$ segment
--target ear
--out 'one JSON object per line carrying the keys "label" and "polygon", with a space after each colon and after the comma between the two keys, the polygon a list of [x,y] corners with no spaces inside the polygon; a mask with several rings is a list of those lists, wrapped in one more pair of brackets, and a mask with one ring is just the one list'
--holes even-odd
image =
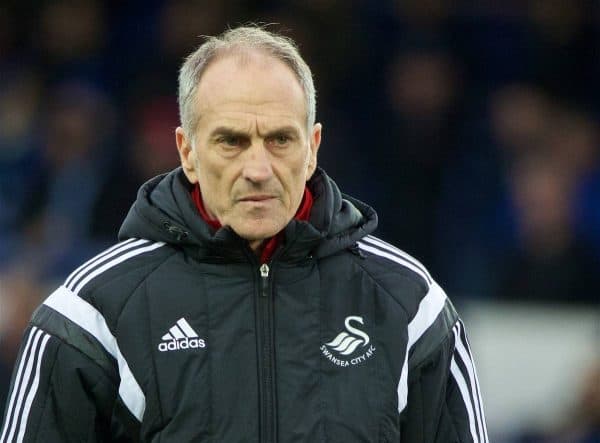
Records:
{"label": "ear", "polygon": [[176,138],[176,142],[181,164],[183,170],[190,183],[194,184],[198,182],[198,178],[195,166],[195,153],[190,139],[186,135],[184,129],[181,127],[177,127],[175,132]]}
{"label": "ear", "polygon": [[317,154],[321,143],[322,127],[321,123],[316,123],[313,127],[310,137],[309,141],[310,145],[309,160],[307,169],[306,180],[307,181],[311,178],[315,171],[317,166]]}

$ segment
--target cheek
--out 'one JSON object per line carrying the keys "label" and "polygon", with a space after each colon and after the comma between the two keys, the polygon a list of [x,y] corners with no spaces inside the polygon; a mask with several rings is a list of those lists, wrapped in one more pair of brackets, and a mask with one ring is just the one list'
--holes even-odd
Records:
{"label": "cheek", "polygon": [[308,162],[306,158],[298,159],[294,167],[289,170],[289,175],[287,179],[289,185],[288,190],[290,194],[291,203],[299,203],[302,198],[308,175]]}
{"label": "cheek", "polygon": [[212,181],[221,176],[225,165],[223,163],[208,147],[201,147],[196,157],[196,167],[201,177],[203,177]]}
{"label": "cheek", "polygon": [[304,176],[308,170],[311,160],[311,151],[307,145],[302,151],[297,154],[297,158],[293,161],[295,172],[300,175]]}
{"label": "cheek", "polygon": [[204,154],[197,157],[196,162],[196,169],[198,172],[198,180],[200,184],[203,195],[208,199],[217,195],[221,192],[223,185],[222,186],[223,167],[213,160],[209,154],[204,153]]}
{"label": "cheek", "polygon": [[281,177],[282,181],[287,188],[293,188],[297,187],[298,182],[303,178],[305,169],[305,165],[301,159],[295,159],[295,161],[288,161],[281,167],[275,168],[280,171],[279,177]]}

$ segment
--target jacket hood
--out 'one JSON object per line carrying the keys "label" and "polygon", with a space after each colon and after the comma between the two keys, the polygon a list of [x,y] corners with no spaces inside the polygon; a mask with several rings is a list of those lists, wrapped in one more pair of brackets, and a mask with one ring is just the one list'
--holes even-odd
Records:
{"label": "jacket hood", "polygon": [[[201,217],[190,196],[192,186],[188,181],[180,167],[169,173],[158,176],[145,183],[138,192],[137,198],[124,221],[119,232],[119,239],[142,238],[168,243],[174,246],[188,249],[201,257],[211,257],[247,259],[249,248],[246,242],[227,226],[216,230],[209,226]],[[353,246],[361,238],[374,231],[377,225],[377,215],[372,208],[356,199],[341,193],[336,183],[319,167],[307,185],[313,194],[313,203],[309,222],[293,220],[284,228],[284,241],[280,258],[285,259],[300,259],[310,256],[323,257]]]}

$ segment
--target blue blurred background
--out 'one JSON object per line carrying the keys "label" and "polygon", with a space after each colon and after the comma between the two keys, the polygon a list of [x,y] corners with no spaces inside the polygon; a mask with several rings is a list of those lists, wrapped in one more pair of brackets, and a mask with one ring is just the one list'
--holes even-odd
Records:
{"label": "blue blurred background", "polygon": [[295,39],[314,74],[318,95],[317,118],[325,128],[319,162],[346,192],[373,205],[380,216],[379,235],[423,261],[468,319],[494,442],[599,442],[600,374],[598,343],[600,284],[600,2],[591,0],[523,0],[460,2],[448,0],[369,1],[365,0],[196,1],[2,0],[0,14],[0,412],[3,406],[20,337],[34,306],[77,265],[116,240],[116,231],[143,181],[178,165],[173,131],[177,125],[176,80],[181,59],[202,42],[201,35],[217,35],[227,27],[249,22],[276,23],[270,27]]}

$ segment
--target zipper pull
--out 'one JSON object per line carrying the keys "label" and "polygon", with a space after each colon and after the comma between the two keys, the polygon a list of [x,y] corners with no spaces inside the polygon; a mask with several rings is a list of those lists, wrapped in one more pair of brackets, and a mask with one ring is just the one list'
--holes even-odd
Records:
{"label": "zipper pull", "polygon": [[262,288],[261,295],[266,298],[269,294],[268,287],[268,281],[270,269],[268,265],[265,263],[260,266],[259,270],[261,277],[261,290]]}
{"label": "zipper pull", "polygon": [[260,266],[259,270],[262,278],[268,278],[270,269],[268,265],[265,263]]}

